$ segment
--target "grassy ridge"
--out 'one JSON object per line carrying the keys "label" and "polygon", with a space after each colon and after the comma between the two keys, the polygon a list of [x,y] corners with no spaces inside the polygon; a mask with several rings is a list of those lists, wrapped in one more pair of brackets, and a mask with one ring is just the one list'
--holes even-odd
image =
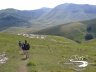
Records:
{"label": "grassy ridge", "polygon": [[[60,25],[53,27],[49,27],[51,28],[44,29],[35,33],[40,34],[54,35],[63,36],[76,41],[84,41],[85,36],[87,33],[91,33],[95,38],[96,36],[96,19],[92,19],[92,20],[83,21],[77,22],[73,22],[65,24]],[[90,31],[87,29],[90,28]]]}
{"label": "grassy ridge", "polygon": [[[85,56],[88,55],[87,61],[94,63],[96,59],[95,55],[96,56],[95,52],[94,47],[96,47],[96,43],[93,48],[93,45],[87,46],[90,42],[87,43],[87,42],[81,44],[81,45],[76,43],[76,42],[73,41],[66,38],[61,37],[57,36],[49,36],[45,39],[44,40],[40,39],[31,39],[20,36],[5,34],[0,34],[0,52],[6,51],[7,55],[9,59],[7,63],[5,64],[0,64],[0,72],[18,72],[18,71],[20,64],[22,56],[19,53],[19,49],[17,44],[18,40],[22,40],[22,41],[26,39],[30,43],[31,47],[30,52],[30,57],[26,66],[28,68],[28,72],[74,72],[73,68],[71,67],[73,66],[67,65],[62,64],[65,62],[69,62],[69,58],[73,55],[78,55],[83,56],[81,55]],[[95,71],[96,66],[91,65],[90,64],[84,72],[95,72],[96,70]],[[90,43],[94,42],[94,43],[96,42],[95,40]],[[60,62],[62,63],[59,63]]]}

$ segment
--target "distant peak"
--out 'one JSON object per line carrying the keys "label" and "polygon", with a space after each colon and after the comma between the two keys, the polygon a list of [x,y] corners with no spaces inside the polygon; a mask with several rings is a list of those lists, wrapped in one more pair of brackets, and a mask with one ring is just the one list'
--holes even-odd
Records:
{"label": "distant peak", "polygon": [[18,9],[11,8],[8,8],[4,9],[1,10],[16,10]]}
{"label": "distant peak", "polygon": [[51,9],[47,7],[46,7],[42,7],[42,9]]}
{"label": "distant peak", "polygon": [[[64,3],[59,5],[83,5],[90,6],[92,4],[81,4],[69,3]],[[92,5],[92,6],[96,6],[96,5]]]}

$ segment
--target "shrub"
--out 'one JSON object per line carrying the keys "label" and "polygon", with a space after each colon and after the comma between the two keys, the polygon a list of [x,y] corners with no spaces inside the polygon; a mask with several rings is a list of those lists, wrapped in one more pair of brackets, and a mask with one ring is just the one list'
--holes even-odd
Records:
{"label": "shrub", "polygon": [[85,36],[85,40],[89,40],[93,39],[93,35],[91,34],[86,34]]}
{"label": "shrub", "polygon": [[27,66],[35,66],[37,65],[33,62],[29,62],[28,61]]}

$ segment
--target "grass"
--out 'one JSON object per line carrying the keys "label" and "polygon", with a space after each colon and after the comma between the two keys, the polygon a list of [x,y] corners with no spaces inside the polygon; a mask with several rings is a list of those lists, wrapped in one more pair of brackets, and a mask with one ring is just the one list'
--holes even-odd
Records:
{"label": "grass", "polygon": [[[68,23],[55,26],[43,29],[39,31],[33,33],[41,34],[54,35],[62,36],[68,38],[77,42],[81,42],[85,40],[86,33],[87,34],[92,34],[95,38],[96,36],[96,19],[92,19],[92,20],[81,21]],[[89,27],[89,31],[88,29]]]}
{"label": "grass", "polygon": [[[31,47],[29,53],[30,57],[26,65],[27,69],[28,67],[28,72],[75,72],[72,67],[73,66],[67,65],[62,64],[65,62],[69,62],[69,58],[73,55],[77,55],[82,56],[82,55],[86,57],[86,55],[88,55],[87,60],[91,63],[95,62],[96,64],[96,48],[95,50],[96,44],[96,40],[93,40],[88,42],[84,42],[81,44],[79,44],[73,41],[66,38],[61,37],[57,36],[49,36],[45,39],[44,40],[40,39],[31,39],[20,36],[13,35],[9,34],[2,34],[1,32],[0,37],[0,53],[5,51],[6,52],[9,59],[6,64],[0,64],[0,72],[18,72],[18,68],[19,68],[22,56],[22,55],[19,54],[19,51],[18,44],[17,44],[19,40],[24,41],[26,39],[30,43]],[[96,72],[96,66],[94,65],[89,65],[84,72]],[[62,63],[59,63],[60,62]]]}

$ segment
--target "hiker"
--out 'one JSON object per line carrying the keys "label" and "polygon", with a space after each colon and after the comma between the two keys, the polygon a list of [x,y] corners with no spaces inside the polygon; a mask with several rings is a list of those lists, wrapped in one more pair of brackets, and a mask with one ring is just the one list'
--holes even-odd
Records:
{"label": "hiker", "polygon": [[24,53],[24,55],[27,57],[25,59],[29,58],[28,50],[30,49],[30,46],[28,42],[27,41],[26,39],[22,47],[22,49]]}
{"label": "hiker", "polygon": [[18,44],[20,48],[22,48],[22,44],[20,40]]}
{"label": "hiker", "polygon": [[18,43],[20,50],[20,54],[22,54],[23,50],[22,51],[23,44],[20,40]]}

